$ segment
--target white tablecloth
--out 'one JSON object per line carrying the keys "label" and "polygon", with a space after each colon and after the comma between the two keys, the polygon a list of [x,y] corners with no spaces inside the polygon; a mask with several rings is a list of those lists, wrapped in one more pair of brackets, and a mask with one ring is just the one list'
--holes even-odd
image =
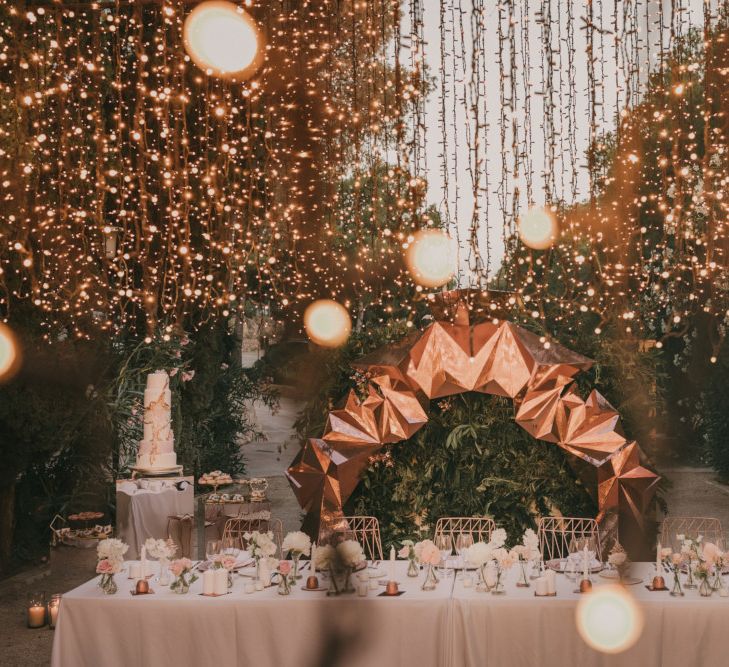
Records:
{"label": "white tablecloth", "polygon": [[[188,514],[194,515],[194,491],[191,478],[175,478],[175,480],[153,480],[157,488],[149,489],[136,488],[132,482],[127,482],[117,485],[117,535],[130,546],[126,558],[134,559],[139,557],[139,551],[147,538],[167,538],[168,517]],[[178,479],[188,479],[189,482],[181,492],[171,484]]]}
{"label": "white tablecloth", "polygon": [[[212,665],[219,667],[238,665],[311,667],[345,665],[355,667],[423,666],[574,667],[711,667],[729,664],[729,598],[700,598],[697,591],[687,591],[684,598],[671,598],[667,592],[651,593],[641,584],[629,588],[644,609],[646,622],[642,637],[630,651],[608,657],[587,647],[576,632],[574,616],[578,595],[571,592],[575,584],[558,574],[558,597],[534,599],[533,588],[519,590],[513,585],[517,571],[508,573],[506,595],[496,596],[463,587],[461,580],[445,579],[434,592],[421,592],[422,574],[417,580],[404,577],[405,563],[398,563],[398,577],[406,594],[396,598],[346,596],[335,599],[296,588],[289,597],[278,596],[276,587],[248,595],[243,592],[244,579],[236,577],[233,594],[217,598],[200,597],[201,581],[196,582],[188,595],[178,596],[152,582],[156,594],[136,598],[128,594],[132,583],[119,574],[120,593],[107,597],[97,588],[98,577],[64,596],[53,648],[53,667],[108,667]],[[653,576],[650,565],[638,565],[638,574]]]}
{"label": "white tablecloth", "polygon": [[[581,594],[573,592],[577,586],[564,575],[557,575],[557,598],[535,598],[533,588],[517,588],[515,584],[518,574],[516,568],[507,573],[505,595],[497,596],[477,592],[472,588],[464,588],[459,579],[453,587],[453,612],[454,652],[451,664],[459,666],[498,667],[532,667],[550,665],[557,667],[703,667],[729,665],[729,598],[721,598],[716,593],[709,598],[701,598],[696,590],[685,591],[684,598],[671,597],[668,592],[651,592],[644,587],[651,582],[654,572],[653,564],[641,563],[633,565],[633,573],[645,580],[626,589],[635,596],[644,613],[645,625],[641,637],[633,647],[621,654],[606,655],[589,648],[576,632],[575,609]],[[596,586],[608,581],[598,574],[592,576]],[[665,575],[667,586],[672,583],[672,575]]]}
{"label": "white tablecloth", "polygon": [[236,577],[232,594],[215,598],[199,596],[202,581],[198,580],[187,595],[177,595],[153,582],[154,596],[130,596],[131,581],[118,574],[119,593],[106,597],[98,587],[98,577],[63,596],[53,647],[52,667],[182,667],[189,665],[279,667],[314,667],[344,665],[356,667],[404,665],[440,667],[447,663],[451,650],[449,644],[452,579],[440,583],[437,590],[427,593],[420,590],[421,580],[405,577],[406,564],[398,563],[398,578],[405,593],[398,597],[376,597],[383,587],[364,598],[351,595],[328,599],[324,592],[306,592],[297,585],[289,596],[279,596],[275,587],[251,594],[243,593],[244,578]]}

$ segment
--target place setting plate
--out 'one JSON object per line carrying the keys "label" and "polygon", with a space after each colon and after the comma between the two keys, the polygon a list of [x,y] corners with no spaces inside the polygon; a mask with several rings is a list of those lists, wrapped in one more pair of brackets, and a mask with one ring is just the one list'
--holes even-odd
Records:
{"label": "place setting plate", "polygon": [[[559,573],[565,574],[566,570],[567,559],[554,559],[546,561],[546,567]],[[590,565],[589,570],[590,574],[595,574],[602,571],[604,567],[603,563],[594,559]],[[582,572],[582,565],[581,561],[576,561],[577,568],[576,571],[578,574]]]}

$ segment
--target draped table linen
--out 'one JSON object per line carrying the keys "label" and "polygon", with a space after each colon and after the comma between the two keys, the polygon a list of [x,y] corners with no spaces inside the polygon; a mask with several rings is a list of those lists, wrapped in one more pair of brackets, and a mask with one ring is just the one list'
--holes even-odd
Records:
{"label": "draped table linen", "polygon": [[[233,593],[215,598],[201,596],[202,580],[195,582],[187,595],[178,595],[150,580],[155,595],[131,596],[132,583],[123,572],[116,577],[120,592],[108,597],[98,587],[98,577],[64,595],[54,640],[52,667],[109,667],[211,665],[222,667],[254,664],[258,667],[318,667],[322,665],[361,667],[372,665],[417,665],[421,667],[440,667],[449,662],[452,649],[449,644],[452,578],[440,582],[436,591],[424,592],[420,589],[424,574],[416,579],[406,577],[407,563],[398,562],[396,572],[403,595],[396,597],[377,597],[384,585],[362,599],[355,594],[328,598],[325,592],[310,592],[302,590],[308,570],[287,597],[278,595],[276,586],[249,595],[242,591],[247,579],[235,576]],[[387,572],[387,563],[378,568]]]}
{"label": "draped table linen", "polygon": [[[498,596],[477,592],[472,588],[464,588],[461,580],[456,581],[453,590],[453,653],[450,665],[468,667],[702,667],[729,665],[729,598],[719,597],[717,593],[708,598],[700,597],[696,590],[685,591],[685,597],[671,597],[668,592],[650,592],[644,586],[652,581],[655,571],[653,564],[639,563],[634,565],[632,573],[644,580],[627,588],[643,610],[645,623],[642,635],[633,647],[620,654],[607,655],[590,648],[576,632],[575,613],[580,594],[574,592],[578,584],[560,573],[557,577],[557,598],[535,598],[533,585],[529,588],[516,588],[517,567],[506,573],[506,594]],[[611,582],[598,574],[591,576],[595,586]],[[673,577],[667,574],[665,579],[669,588]]]}
{"label": "draped table linen", "polygon": [[[534,588],[516,588],[517,568],[506,573],[506,594],[498,596],[464,587],[461,577],[442,579],[434,592],[421,591],[424,572],[417,578],[406,577],[406,562],[397,562],[397,577],[404,594],[398,597],[378,597],[383,585],[363,599],[353,594],[329,599],[324,592],[306,592],[301,589],[309,570],[286,597],[278,595],[276,586],[248,595],[242,591],[247,579],[235,576],[233,593],[216,598],[201,597],[202,581],[198,580],[187,595],[178,595],[150,580],[155,595],[134,597],[129,594],[133,582],[118,574],[119,593],[106,597],[98,587],[98,577],[64,595],[53,647],[52,667],[108,667],[212,665],[219,667],[254,664],[261,667],[378,666],[471,667],[711,667],[729,664],[729,599],[715,595],[704,599],[693,589],[682,598],[672,598],[668,592],[649,592],[644,588],[653,576],[652,564],[636,564],[633,571],[645,581],[628,588],[644,611],[646,625],[636,645],[622,654],[606,655],[589,648],[577,633],[574,614],[580,595],[573,592],[576,584],[563,575],[557,575],[558,597],[534,598]],[[598,575],[592,575],[596,586],[608,581]],[[387,572],[386,562],[378,568]]]}

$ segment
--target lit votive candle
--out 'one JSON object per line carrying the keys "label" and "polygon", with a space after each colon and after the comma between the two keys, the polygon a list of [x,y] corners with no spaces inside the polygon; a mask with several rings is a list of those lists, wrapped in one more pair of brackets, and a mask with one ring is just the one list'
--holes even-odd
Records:
{"label": "lit votive candle", "polygon": [[255,583],[253,582],[246,582],[244,586],[244,590],[246,594],[251,594],[255,592],[256,588]]}
{"label": "lit votive candle", "polygon": [[48,619],[50,628],[55,628],[57,621],[60,608],[61,598],[61,594],[53,594],[48,604]]}
{"label": "lit votive candle", "polygon": [[43,628],[46,624],[46,607],[43,594],[30,597],[27,613],[27,624],[28,628]]}
{"label": "lit votive candle", "polygon": [[255,582],[255,590],[257,591],[261,591],[264,589],[264,585],[262,580],[258,579]]}
{"label": "lit votive candle", "polygon": [[369,588],[368,583],[363,581],[358,582],[357,590],[358,596],[363,597],[367,597]]}

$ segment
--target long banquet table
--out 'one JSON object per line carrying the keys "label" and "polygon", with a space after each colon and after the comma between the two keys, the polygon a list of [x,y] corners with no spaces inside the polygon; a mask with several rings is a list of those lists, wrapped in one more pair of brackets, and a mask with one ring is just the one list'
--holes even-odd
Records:
{"label": "long banquet table", "polygon": [[[573,592],[574,583],[558,574],[558,595],[554,598],[535,599],[532,589],[517,589],[515,569],[507,574],[505,595],[496,596],[464,587],[461,579],[443,578],[434,592],[420,591],[423,575],[416,579],[405,577],[406,563],[397,562],[397,576],[404,594],[394,598],[378,597],[381,588],[364,598],[353,595],[329,598],[322,592],[307,592],[297,585],[289,596],[279,596],[275,587],[251,594],[243,593],[244,578],[236,577],[232,594],[216,598],[201,597],[201,581],[195,582],[188,595],[177,595],[153,582],[154,595],[131,597],[131,582],[117,574],[119,592],[111,597],[103,594],[94,579],[64,595],[53,647],[52,667],[107,667],[211,665],[218,667],[254,664],[258,667],[380,666],[409,665],[426,666],[563,667],[709,667],[729,664],[729,598],[701,598],[696,591],[687,591],[684,598],[671,598],[667,592],[651,593],[643,587],[653,573],[650,564],[636,564],[634,571],[646,581],[629,588],[645,612],[645,626],[639,642],[625,653],[609,656],[590,649],[576,633],[574,615],[579,595]],[[597,585],[606,580],[594,576]]]}

